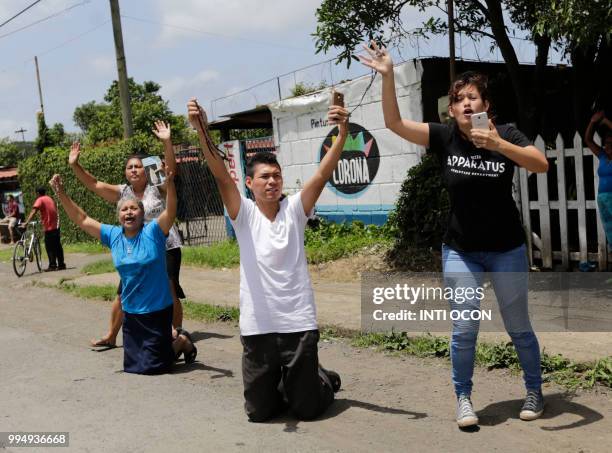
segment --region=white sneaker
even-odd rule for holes
[[[457,423],[460,428],[464,428],[478,425],[479,420],[473,409],[472,403],[469,396],[463,394],[458,397],[457,402]]]

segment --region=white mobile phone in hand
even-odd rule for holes
[[[488,120],[488,116],[486,112],[483,112],[479,113],[475,113],[471,115],[471,121],[473,130],[474,129],[484,129],[488,130],[489,128]]]

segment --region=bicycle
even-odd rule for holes
[[[24,274],[28,261],[35,261],[39,272],[42,272],[41,251],[40,243],[34,227],[38,222],[34,221],[29,223],[23,232],[19,241],[15,244],[13,254],[13,268],[16,275],[20,277]],[[20,224],[17,228],[22,227]]]

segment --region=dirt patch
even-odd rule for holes
[[[320,264],[308,265],[313,280],[332,282],[359,282],[363,272],[441,272],[441,257],[439,251],[426,250],[422,249],[391,250],[393,246],[377,244],[361,250],[352,256]]]
[[[386,256],[389,249],[388,246],[378,244],[363,249],[351,257],[344,258],[337,260],[319,264],[309,265],[309,269],[313,280],[335,282],[359,282],[362,272],[388,272],[392,269],[386,260]]]

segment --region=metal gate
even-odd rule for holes
[[[228,239],[223,204],[213,176],[202,156],[201,150],[197,147],[177,146],[175,150],[177,169],[176,183],[178,200],[177,217],[184,242],[188,245],[208,245]]]

